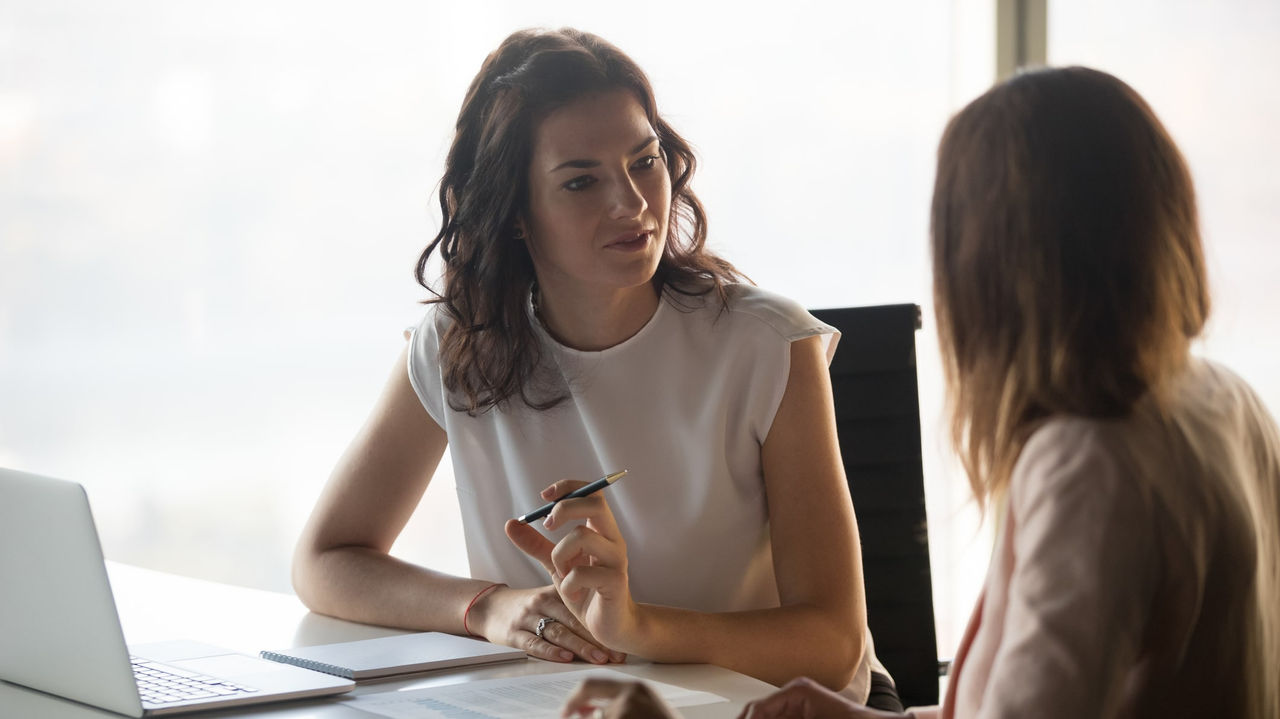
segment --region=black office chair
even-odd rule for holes
[[[938,662],[924,493],[915,346],[915,332],[921,328],[920,307],[913,304],[813,310],[812,315],[840,330],[841,337],[830,369],[839,443],[860,532],[869,624],[878,657],[893,676],[904,706],[937,704],[940,672],[946,671]]]

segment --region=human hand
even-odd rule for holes
[[[517,589],[501,586],[480,598],[471,609],[471,624],[481,635],[491,642],[522,649],[531,656],[551,661],[570,662],[576,657],[597,664],[625,661],[625,655],[610,651],[590,633],[566,606],[554,585],[530,589]],[[553,620],[545,623],[540,638],[537,631],[539,622],[544,619]]]
[[[568,718],[589,719],[674,719],[679,716],[665,701],[642,682],[620,682],[611,680],[591,678],[583,681],[566,701],[562,709],[562,716]]]
[[[868,708],[827,689],[811,679],[802,677],[789,682],[776,692],[748,704],[739,715],[738,719],[914,719],[913,715],[888,712]]]
[[[626,648],[638,633],[639,609],[629,591],[626,545],[607,503],[600,492],[588,496],[560,501],[544,521],[545,528],[556,528],[576,520],[586,520],[554,545],[534,528],[515,520],[509,520],[505,528],[509,539],[520,549],[541,563],[548,572],[563,601],[595,637],[610,647]],[[579,481],[561,480],[542,492],[542,497],[550,502],[586,484]]]

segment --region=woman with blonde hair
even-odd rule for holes
[[[943,707],[913,711],[917,717],[1280,717],[1280,432],[1259,399],[1240,377],[1188,351],[1208,316],[1209,302],[1191,175],[1167,132],[1135,90],[1108,74],[1077,67],[1025,73],[988,91],[952,119],[941,141],[932,213],[934,300],[952,410],[954,440],[979,503],[998,513],[998,536],[985,585],[956,658]],[[802,679],[746,708],[745,717],[897,717],[853,704]],[[569,702],[570,713],[610,690],[594,685]]]

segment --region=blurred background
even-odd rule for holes
[[[639,5],[560,1],[376,2],[8,0],[0,5],[0,465],[79,481],[88,488],[108,558],[161,570],[286,592],[292,544],[331,468],[369,411],[427,294],[411,277],[416,257],[439,226],[434,194],[463,92],[488,52],[518,27],[571,25],[600,34],[630,54],[650,73],[662,113],[694,144],[702,162],[694,185],[710,214],[711,245],[762,285],[815,308],[914,301],[926,309],[917,344],[938,637],[943,657],[953,653],[985,569],[991,544],[942,432],[942,388],[930,302],[926,225],[936,143],[947,118],[997,79],[997,0],[815,1],[721,3],[655,0]],[[1280,4],[1269,0],[1051,0],[1043,5],[1043,55],[1050,64],[1085,64],[1117,74],[1147,98],[1186,154],[1197,185],[1216,301],[1212,324],[1197,351],[1228,363],[1254,385],[1274,411],[1280,408],[1280,243],[1280,84]],[[451,471],[446,459],[395,552],[454,574],[467,571]]]

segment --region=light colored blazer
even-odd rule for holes
[[[941,716],[948,718],[1222,717],[1275,718],[1280,680],[1280,468],[1280,433],[1258,398],[1238,376],[1208,362],[1193,359],[1164,413],[1148,398],[1127,419],[1110,421],[1065,417],[1051,419],[1033,434],[1016,463],[985,585],[957,655]]]

